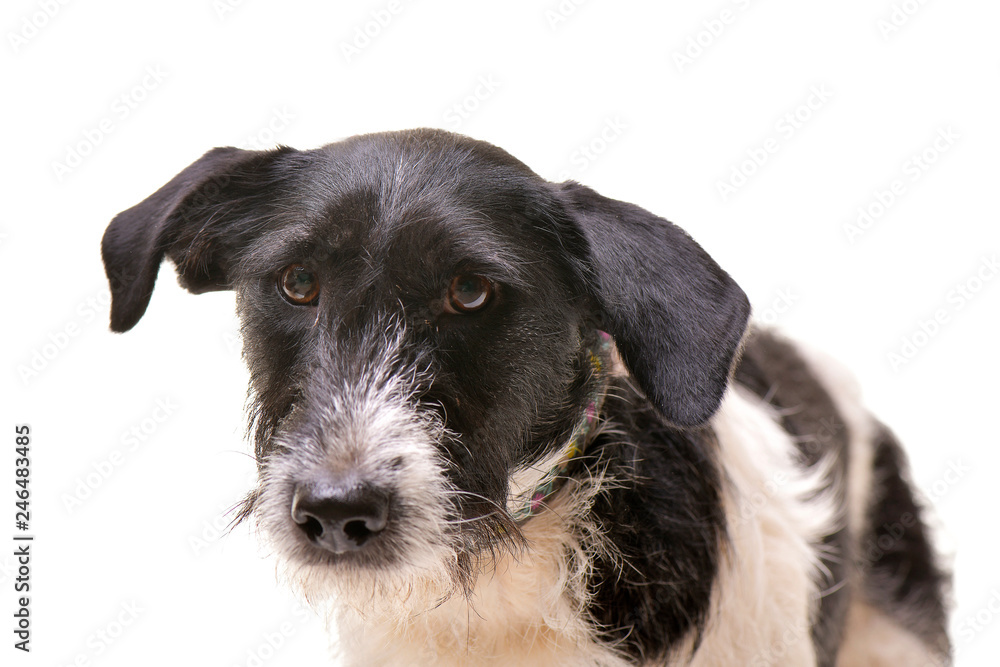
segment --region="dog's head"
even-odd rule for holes
[[[518,534],[507,505],[511,475],[550,455],[565,443],[586,401],[587,353],[600,329],[610,333],[633,379],[667,420],[680,427],[703,424],[719,405],[747,320],[749,307],[742,291],[693,240],[672,224],[630,204],[608,199],[576,183],[550,184],[495,146],[441,131],[422,130],[360,136],[310,151],[213,149],[151,196],[115,218],[104,236],[103,255],[112,288],[111,329],[123,332],[135,326],[147,307],[162,258],[173,261],[182,285],[193,292],[234,289],[251,379],[252,411],[260,485],[247,501],[285,558],[308,576],[372,573],[410,577],[439,574],[444,567],[456,581],[476,556]]]

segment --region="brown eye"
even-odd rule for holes
[[[319,284],[313,272],[301,265],[294,264],[284,269],[279,279],[279,288],[288,301],[297,305],[312,305],[316,300],[319,294]]]
[[[489,303],[494,293],[493,284],[486,278],[476,275],[459,275],[452,280],[445,304],[448,311],[454,313],[470,313],[481,309]]]

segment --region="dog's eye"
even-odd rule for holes
[[[319,284],[313,272],[301,265],[294,264],[284,269],[279,279],[279,287],[283,295],[292,303],[298,305],[310,305],[315,302],[319,294]]]
[[[489,303],[494,293],[494,286],[488,279],[477,275],[459,275],[452,280],[445,303],[445,309],[452,313],[470,313],[481,309]]]

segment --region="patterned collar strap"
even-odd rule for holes
[[[525,490],[515,493],[508,504],[513,518],[518,522],[522,522],[535,515],[545,507],[546,502],[561,485],[571,461],[583,453],[598,422],[604,400],[609,384],[611,361],[611,336],[605,332],[598,330],[596,344],[586,352],[590,367],[587,382],[585,407],[566,444],[554,455],[555,461],[541,479]]]

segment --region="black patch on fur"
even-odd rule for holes
[[[943,656],[950,652],[945,598],[949,590],[950,578],[938,565],[927,527],[922,518],[922,511],[913,494],[906,456],[892,432],[880,423],[875,445],[873,490],[868,515],[869,529],[861,541],[857,564],[863,575],[863,593],[868,603],[885,613],[905,628],[915,633]]]
[[[589,247],[584,278],[594,296],[605,329],[613,335],[620,355],[643,392],[670,422],[682,427],[699,426],[708,420],[720,404],[750,312],[748,298],[727,273],[684,231],[666,220],[632,204],[607,198],[582,185],[567,182],[554,189]]]
[[[292,151],[287,148],[258,152],[229,148],[216,148],[202,156],[147,199],[116,216],[107,229],[102,242],[102,255],[112,295],[111,330],[122,333],[136,325],[148,306],[161,262],[166,256],[176,265],[180,284],[194,293],[230,289],[228,271],[235,256],[253,237],[243,224],[249,217],[266,215],[268,200],[260,195],[275,188],[289,170],[273,172],[269,169],[278,157]]]
[[[668,424],[655,408],[625,380],[615,381],[603,410],[608,420],[608,431],[598,436],[587,449],[588,474],[597,474],[605,464],[614,487],[599,494],[592,509],[603,528],[606,541],[620,552],[621,560],[598,558],[590,585],[593,595],[589,611],[607,641],[616,645],[625,654],[639,662],[666,660],[691,633],[700,638],[710,609],[712,591],[719,565],[720,552],[726,533],[716,442],[710,429],[680,430]]]
[[[769,331],[755,329],[746,339],[744,350],[734,376],[736,382],[751,390],[779,412],[782,427],[791,435],[798,446],[803,467],[813,466],[823,458],[832,456],[834,461],[825,489],[837,483],[837,506],[845,507],[845,484],[847,473],[849,432],[832,399],[794,347]],[[830,574],[818,583],[822,595],[816,616],[813,620],[812,636],[816,651],[818,667],[833,667],[842,640],[851,592],[848,583],[848,569],[852,556],[850,532],[843,528],[824,538],[819,548]]]

